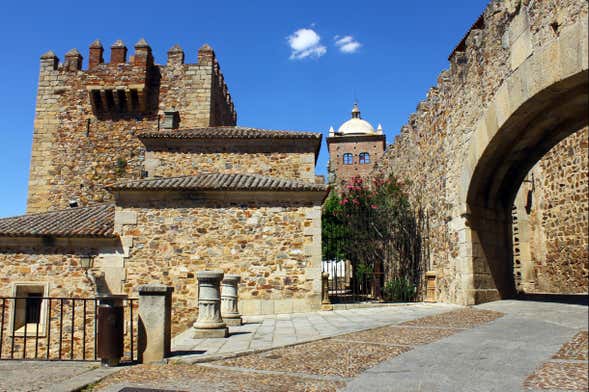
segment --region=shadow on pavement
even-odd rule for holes
[[[516,297],[516,299],[520,300],[542,302],[546,302],[581,305],[589,306],[589,295],[585,294],[537,294],[523,293]]]

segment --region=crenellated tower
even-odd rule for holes
[[[90,44],[87,69],[83,69],[83,55],[75,48],[65,54],[63,64],[51,50],[41,56],[28,194],[27,212],[32,213],[60,209],[72,204],[83,205],[110,200],[110,194],[103,189],[103,185],[125,179],[135,179],[144,176],[144,147],[135,135],[141,132],[158,130],[163,127],[186,129],[198,127],[231,126],[236,124],[236,111],[213,49],[205,44],[198,51],[196,63],[186,64],[184,51],[176,45],[169,50],[167,61],[164,65],[155,64],[151,48],[143,38],[134,45],[134,53],[128,57],[128,49],[120,39],[110,47],[110,61],[105,63],[103,44],[97,40]]]

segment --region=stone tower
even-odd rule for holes
[[[361,113],[356,102],[352,110],[350,119],[342,124],[337,131],[331,128],[327,140],[329,155],[329,183],[337,189],[341,189],[351,178],[358,176],[365,178],[369,176],[376,162],[381,158],[384,153],[386,144],[386,138],[379,123],[376,131],[369,122],[361,118]]]
[[[104,63],[103,46],[98,40],[90,44],[87,70],[82,68],[83,57],[75,48],[65,54],[65,60],[62,64],[51,50],[41,57],[41,63],[36,108],[27,207],[28,213],[61,209],[70,205],[83,205],[110,200],[111,196],[102,186],[125,179],[137,179],[148,175],[144,169],[144,147],[135,135],[141,132],[158,130],[162,128],[186,128],[236,125],[236,113],[213,49],[206,44],[198,50],[197,63],[184,64],[184,51],[177,45],[168,50],[167,64],[155,64],[150,46],[142,38],[134,45],[135,53],[127,59],[127,47],[120,39],[111,46],[110,63]]]

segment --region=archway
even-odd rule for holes
[[[587,69],[554,83],[535,94],[517,108],[496,131],[485,147],[474,168],[466,196],[467,212],[467,225],[470,229],[472,252],[472,286],[475,295],[473,299],[475,303],[502,298],[510,298],[515,296],[516,292],[513,270],[511,219],[512,206],[517,192],[524,178],[530,170],[548,151],[565,138],[588,124],[589,90]]]

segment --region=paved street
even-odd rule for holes
[[[441,304],[420,304],[339,310],[331,312],[251,317],[246,325],[231,329],[232,335],[227,339],[193,340],[186,334],[175,339],[175,352],[171,364],[124,367],[109,375],[110,370],[95,368],[95,364],[26,362],[2,362],[0,369],[0,391],[44,390],[67,391],[80,387],[80,381],[93,382],[109,376],[88,390],[118,392],[125,388],[157,388],[163,390],[202,391],[244,391],[261,392],[284,391],[393,391],[397,392],[434,391],[518,391],[546,392],[587,390],[588,309],[586,304],[580,305],[531,301],[501,301],[468,308]]]
[[[388,326],[337,335],[330,338],[288,347],[279,347],[269,351],[222,359],[200,364],[181,364],[162,366],[140,366],[123,370],[98,384],[97,391],[117,392],[127,386],[196,391],[222,390],[227,391],[376,391],[414,392],[421,391],[522,391],[545,392],[587,390],[587,306],[544,302],[516,301],[501,301],[470,308],[453,308],[443,312],[431,311],[429,316],[422,313],[430,306],[419,305],[409,308],[372,309],[377,319]],[[368,328],[369,321],[362,321],[364,309],[332,313],[327,324],[347,325],[353,318]],[[279,331],[296,331],[296,315],[287,323],[280,323],[280,316],[274,320],[274,337],[280,336]]]
[[[355,379],[347,386],[346,391],[427,391],[438,392],[511,391],[530,390],[523,388],[524,380],[540,366],[558,352],[560,347],[572,338],[581,330],[587,330],[588,315],[586,306],[554,303],[515,301],[500,301],[478,306],[477,309],[484,309],[502,312],[505,316],[485,325],[459,333],[433,343],[422,346],[371,368]]]
[[[172,343],[175,359],[190,362],[198,361],[215,356],[221,356],[226,354],[267,349],[303,342],[355,331],[387,325],[452,310],[460,307],[454,305],[442,304],[395,304],[388,306],[362,308],[324,312],[301,313],[246,317],[244,326],[237,327],[230,327],[230,338],[202,339],[192,339],[192,333],[190,329],[176,337]]]

